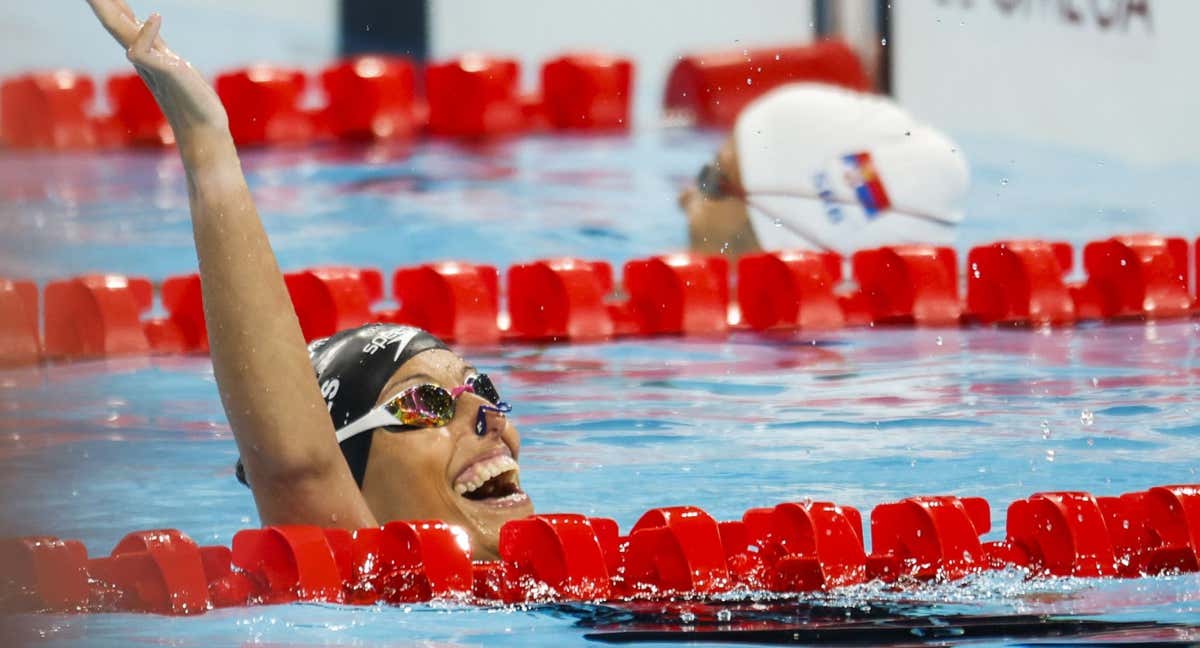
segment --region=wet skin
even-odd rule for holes
[[[693,251],[705,254],[723,254],[732,260],[744,254],[760,251],[760,245],[750,223],[748,210],[743,200],[731,195],[717,199],[706,197],[692,183],[680,193],[678,201],[687,218],[690,247]],[[716,155],[715,163],[727,176],[734,187],[741,187],[739,167],[733,138],[728,138]]]
[[[459,396],[454,418],[447,426],[392,432],[385,429],[375,429],[362,487],[364,499],[380,524],[395,520],[441,520],[461,527],[468,533],[475,559],[498,559],[499,531],[504,522],[533,514],[531,499],[520,489],[516,461],[519,454],[520,434],[509,418],[491,412],[487,416],[487,433],[481,437],[475,433],[478,408],[488,402],[471,392]],[[430,350],[412,357],[393,376],[376,403],[385,403],[407,387],[432,382],[450,390],[478,372],[450,350]],[[486,481],[494,472],[502,473]]]

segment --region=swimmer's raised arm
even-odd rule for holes
[[[190,64],[170,50],[159,36],[161,17],[154,13],[142,24],[123,0],[87,0],[102,24],[127,51],[127,56],[154,95],[173,130],[186,171],[189,199],[213,366],[224,409],[234,433],[263,524],[303,523],[354,528],[376,525],[340,451],[306,351],[304,340],[281,274],[246,183],[229,129],[226,112],[212,88]]]

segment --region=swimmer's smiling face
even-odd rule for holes
[[[364,497],[380,524],[393,520],[440,520],[463,527],[470,537],[475,559],[497,559],[500,527],[507,521],[533,514],[532,500],[521,490],[517,465],[520,442],[519,433],[509,418],[489,412],[486,435],[475,434],[479,407],[488,403],[482,397],[468,392],[458,396],[454,419],[444,427],[408,430],[396,433],[375,429],[362,487]],[[451,351],[436,349],[416,354],[395,372],[376,403],[382,404],[409,387],[424,383],[434,383],[450,391],[478,372]]]

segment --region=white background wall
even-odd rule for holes
[[[1200,62],[1200,2],[1192,0],[902,0],[894,5],[894,88],[900,101],[926,120],[953,131],[1015,136],[1029,140],[1064,144],[1140,162],[1162,163],[1180,160],[1200,160],[1200,74],[1196,67]],[[1128,10],[1145,6],[1149,19]]]
[[[536,88],[541,62],[569,50],[591,49],[630,56],[635,60],[635,115],[643,126],[657,117],[667,74],[681,53],[710,48],[728,48],[809,42],[812,38],[811,0],[525,0],[482,1],[478,0],[432,0],[430,22],[431,52],[434,57],[449,56],[472,50],[510,54],[522,62],[526,89]]]

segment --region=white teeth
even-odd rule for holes
[[[474,467],[467,476],[454,485],[454,490],[460,495],[475,491],[489,480],[497,476],[510,471],[515,471],[519,473],[519,467],[516,461],[510,456],[499,456],[484,462]]]

